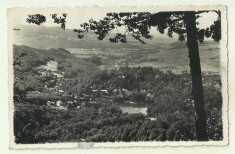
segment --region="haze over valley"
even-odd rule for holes
[[[152,40],[145,40],[146,44],[142,44],[128,35],[128,44],[117,43],[117,44],[109,42],[108,37],[101,41],[97,39],[95,34],[91,33],[87,33],[83,39],[78,39],[76,33],[69,29],[63,30],[58,27],[32,26],[28,25],[20,25],[18,27],[20,31],[13,31],[14,38],[13,43],[19,45],[25,45],[33,47],[42,49],[59,48],[63,48],[67,50],[76,56],[83,58],[88,58],[93,56],[97,56],[101,59],[102,63],[99,67],[110,69],[117,67],[124,66],[136,67],[141,66],[159,68],[163,70],[167,70],[170,69],[176,73],[179,73],[186,70],[189,71],[189,65],[188,52],[186,42],[180,42],[175,38],[168,38],[167,36],[159,34],[155,34]],[[199,45],[201,62],[202,72],[220,72],[220,56],[219,43],[211,40],[207,40],[200,44]]]

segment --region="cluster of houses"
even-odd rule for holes
[[[47,65],[43,65],[39,67],[38,66],[38,70],[39,74],[43,77],[50,76],[53,78],[51,80],[46,83],[45,84],[44,88],[46,89],[44,90],[52,91],[60,93],[64,93],[64,91],[59,88],[63,85],[59,82],[63,80],[63,74],[65,73],[58,70],[57,71],[57,67],[58,63],[54,61],[51,61],[47,63]],[[49,84],[54,84],[55,82],[55,86],[53,87],[49,86]]]
[[[52,107],[69,107],[67,106],[72,105],[76,106],[76,108],[80,108],[80,106],[79,106],[77,101],[76,100],[72,101],[63,101],[59,100],[57,101],[49,101],[47,102],[47,106]]]
[[[60,106],[64,103],[60,100],[56,101],[58,102],[48,101],[47,104],[49,106]]]
[[[64,91],[60,89],[61,84],[56,85],[54,88],[48,88],[47,84],[46,86],[45,84],[44,88],[49,91],[53,91],[59,93],[64,93]]]
[[[109,93],[108,92],[107,90],[92,90],[92,93],[91,93],[93,96],[97,94],[101,95],[105,95]]]
[[[64,101],[60,100],[54,101],[47,101],[47,106],[52,107],[58,107],[62,108],[62,107],[66,108],[67,106],[67,109],[69,105],[72,105],[76,107],[76,108],[85,107],[89,106],[89,104],[97,104],[99,103],[99,99],[95,96],[98,94],[100,94],[98,95],[105,99],[111,99],[107,96],[108,92],[107,90],[92,90],[90,95],[86,94],[82,94],[82,96],[78,98],[78,96],[76,95],[74,95],[74,100],[72,101]]]

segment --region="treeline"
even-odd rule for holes
[[[133,101],[140,104],[151,103],[153,102],[153,99],[154,89],[157,83],[155,81],[156,75],[163,76],[161,75],[165,73],[157,69],[154,69],[150,67],[137,68],[123,67],[118,68],[120,69],[112,70],[103,70],[99,72],[99,73],[90,84],[87,84],[84,88],[84,89],[83,93],[90,94],[91,94],[92,90],[106,90],[108,91],[108,95],[116,102]]]
[[[183,100],[183,102],[187,99],[191,99],[191,77],[190,73],[186,71],[179,74],[175,74],[171,71],[163,72],[158,69],[150,67],[136,67],[132,68],[128,67],[120,67],[119,69],[113,70],[104,70],[100,71],[98,75],[88,84],[84,88],[83,93],[91,93],[92,89],[100,90],[104,89],[108,91],[109,95],[117,99],[122,95],[122,101],[128,100],[130,101],[134,101],[137,103],[150,103],[162,101],[168,102],[170,101]],[[205,89],[205,97],[209,97],[211,95],[207,93],[216,93],[216,96],[221,98],[221,84],[220,75],[216,74],[202,74],[203,78],[203,85]],[[221,105],[222,101],[220,100],[214,102]],[[210,99],[204,98],[210,102],[212,101]]]
[[[148,119],[142,114],[132,114],[122,113],[119,107],[112,106],[102,107],[98,109],[93,107],[74,110],[58,110],[46,107],[31,106],[24,105],[16,105],[14,117],[14,130],[16,143],[35,143],[58,142],[79,142],[83,141],[90,142],[114,142],[123,141],[127,142],[134,141],[160,141],[173,140],[177,141],[184,140],[186,141],[195,139],[194,134],[193,125],[189,122],[187,126],[183,123],[179,122],[173,127],[166,121],[159,119],[152,121]]]

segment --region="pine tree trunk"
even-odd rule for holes
[[[198,44],[197,39],[197,32],[196,23],[195,12],[186,12],[184,21],[185,20],[187,35],[187,43],[189,54],[190,63],[190,67],[192,79],[192,93],[194,101],[195,113],[195,124],[197,140],[200,141],[206,141],[208,140],[207,129],[207,124],[205,108],[204,104],[203,89],[202,83],[201,68],[200,61]]]

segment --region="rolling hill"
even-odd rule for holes
[[[71,93],[71,91],[78,92],[81,90],[82,86],[87,84],[99,71],[99,67],[95,64],[89,61],[76,57],[66,50],[61,48],[57,49],[38,49],[27,46],[21,45],[23,46],[15,45],[13,47],[13,54],[14,62],[13,60],[14,69],[15,83],[18,84],[19,88],[22,89],[29,87],[33,88],[35,90],[42,92],[45,90],[45,85],[52,88],[56,86],[60,85],[62,91],[66,91]],[[53,81],[54,83],[50,82]]]
[[[154,33],[154,38],[150,40],[145,40],[146,44],[144,45],[133,39],[131,36],[127,35],[128,43],[124,44],[118,43],[117,44],[108,42],[110,41],[106,37],[103,41],[99,41],[94,33],[87,33],[83,39],[78,39],[77,34],[70,29],[63,30],[59,27],[31,26],[33,25],[19,25],[18,27],[21,31],[13,31],[13,43],[19,45],[25,45],[41,49],[60,48],[64,48],[78,57],[85,58],[90,57],[95,55],[103,58],[104,64],[105,66],[112,67],[122,65],[124,64],[133,67],[143,66],[147,66],[164,69],[171,69],[180,72],[180,71],[189,70],[189,63],[187,47],[185,42],[178,42],[176,38],[169,38],[164,35],[158,35]],[[202,71],[216,72],[220,72],[220,50],[219,43],[207,40],[199,45],[201,61]],[[109,37],[112,37],[112,32]]]

